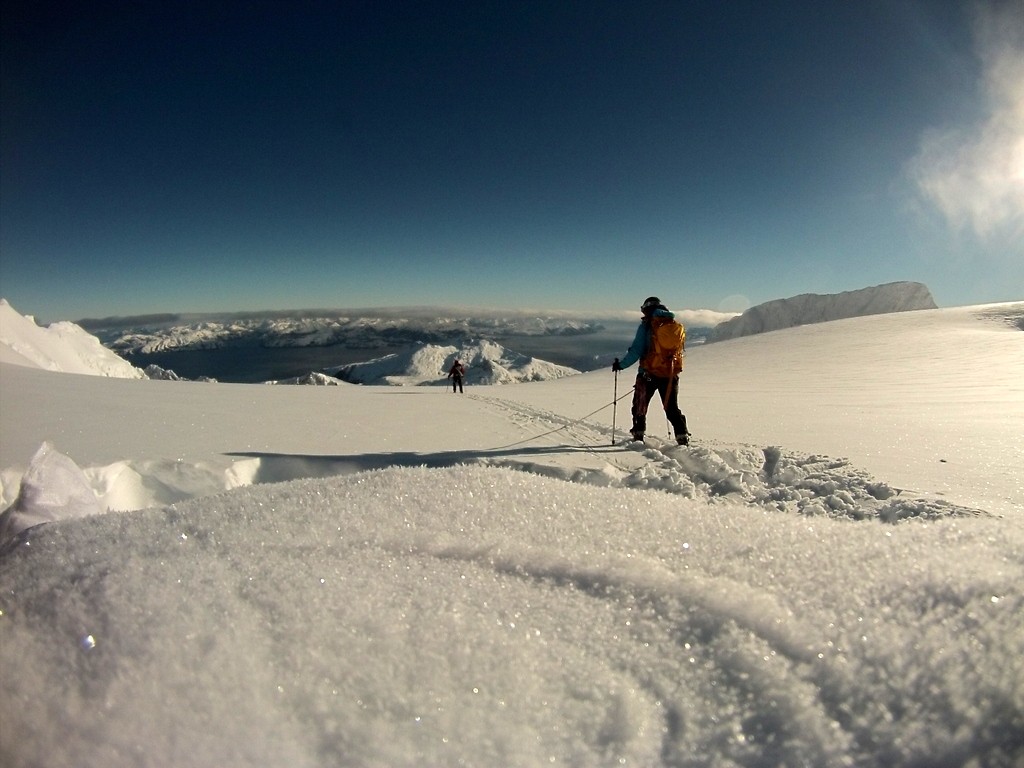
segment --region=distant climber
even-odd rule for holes
[[[463,393],[463,382],[465,374],[465,369],[462,363],[456,358],[448,373],[448,378],[452,379],[453,392]]]

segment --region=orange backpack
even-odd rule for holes
[[[685,329],[678,321],[667,317],[653,317],[650,322],[650,341],[648,349],[641,362],[641,367],[652,375],[660,377],[671,377],[681,372],[683,352],[685,345]]]

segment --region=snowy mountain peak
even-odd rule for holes
[[[351,383],[396,385],[400,386],[442,384],[447,383],[447,374],[457,358],[466,368],[465,381],[469,384],[503,384],[516,382],[550,380],[577,374],[577,370],[514,352],[494,342],[481,340],[456,347],[430,344],[422,344],[409,351],[387,355],[373,360],[327,369],[331,373]]]
[[[0,361],[28,367],[60,372],[120,378],[145,379],[144,372],[125,361],[116,354],[102,346],[99,340],[72,322],[58,322],[44,328],[37,325],[32,316],[22,316],[4,299],[0,299]]]
[[[741,315],[718,325],[711,334],[709,341],[718,341],[808,324],[869,315],[938,308],[926,285],[915,282],[895,282],[836,294],[803,294],[789,298],[770,301],[750,308]]]

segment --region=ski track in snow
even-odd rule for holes
[[[520,459],[484,460],[489,464],[515,468],[588,484],[658,490],[706,501],[724,497],[779,511],[892,522],[911,517],[979,516],[987,513],[938,500],[913,498],[854,467],[847,459],[816,455],[788,454],[778,447],[726,446],[696,441],[689,446],[677,446],[672,439],[647,436],[644,442],[632,441],[624,429],[613,436],[620,452],[617,456],[612,449],[612,429],[580,419],[574,419],[494,397],[476,397],[506,411],[511,420],[526,430],[535,429],[536,435],[523,441],[524,445],[537,440],[567,443],[574,448],[588,450],[603,461],[603,467],[590,470],[578,467],[569,472],[561,472],[550,464]]]

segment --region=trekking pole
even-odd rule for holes
[[[618,401],[617,394],[618,366],[619,361],[617,357],[615,360],[616,365],[614,371],[613,398],[613,415],[612,428],[611,445],[615,446],[615,433],[616,423],[617,401]]]

